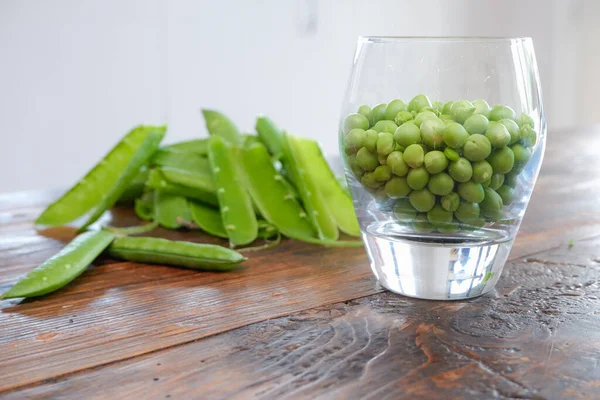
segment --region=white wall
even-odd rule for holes
[[[550,129],[579,124],[597,123],[600,119],[595,100],[600,86],[600,57],[597,46],[599,37],[600,3],[594,0],[440,0],[436,1],[362,0],[267,0],[263,1],[121,0],[88,1],[70,0],[0,0],[0,118],[1,124],[0,192],[37,188],[67,186],[83,175],[130,127],[139,123],[170,123],[168,141],[197,137],[206,133],[198,111],[202,106],[226,112],[244,130],[251,131],[256,114],[265,113],[291,132],[320,139],[327,151],[335,152],[337,121],[357,35],[467,35],[532,36],[536,49]]]

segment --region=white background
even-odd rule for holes
[[[532,36],[537,54],[550,134],[560,134],[561,128],[599,123],[600,59],[600,0],[441,0],[437,1],[365,0],[225,0],[221,1],[161,0],[0,0],[0,134],[2,150],[0,161],[0,192],[68,186],[83,175],[129,128],[140,123],[169,123],[168,142],[207,135],[198,110],[203,106],[225,112],[245,131],[252,131],[256,114],[265,113],[291,133],[319,139],[327,152],[336,152],[338,116],[352,59],[357,35],[449,35]]]

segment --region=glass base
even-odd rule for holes
[[[367,232],[362,233],[372,270],[381,285],[392,292],[411,297],[434,300],[460,300],[479,296],[492,290],[499,278],[513,243],[513,239],[496,242],[462,242],[438,240],[434,241],[416,238],[402,238],[377,235]]]

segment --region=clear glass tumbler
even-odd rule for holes
[[[527,38],[439,37],[359,37],[340,122],[340,148],[348,182],[372,269],[381,285],[393,292],[417,298],[445,300],[475,297],[493,289],[503,269],[529,200],[541,165],[545,146],[546,130],[536,61],[532,41]]]

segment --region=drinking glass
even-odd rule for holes
[[[492,290],[500,276],[527,206],[541,165],[545,147],[546,131],[537,66],[531,38],[441,37],[359,37],[340,118],[339,141],[348,183],[372,270],[381,285],[393,292],[412,297],[443,300],[475,297]]]

